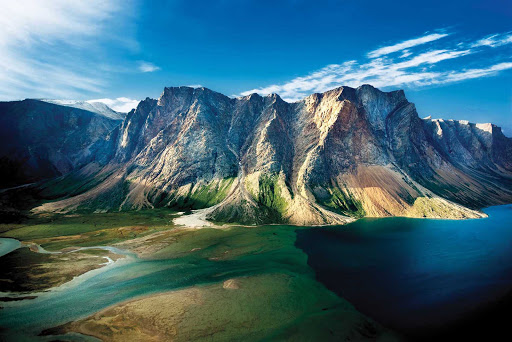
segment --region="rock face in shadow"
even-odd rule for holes
[[[75,196],[41,206],[37,210],[66,211],[78,209],[98,209],[113,210],[163,206],[194,209],[207,208],[206,217],[215,221],[250,223],[341,224],[363,216],[379,217],[392,216],[466,218],[483,216],[472,210],[485,206],[512,202],[512,139],[505,137],[499,128],[490,124],[472,124],[462,121],[420,119],[413,104],[408,102],[403,91],[383,92],[369,85],[356,88],[342,87],[320,94],[314,94],[298,102],[288,104],[275,94],[263,97],[256,94],[234,99],[205,88],[178,87],[166,88],[158,100],[147,98],[128,114],[122,124],[105,139],[94,143],[95,164],[100,169],[86,175],[103,180],[95,186]]]
[[[28,100],[0,103],[0,188],[5,188],[65,174],[90,162],[95,158],[93,144],[99,140],[103,140],[121,122],[97,113],[75,108],[62,106],[37,100]]]

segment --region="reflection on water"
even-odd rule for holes
[[[298,231],[297,245],[308,254],[308,264],[314,268],[318,279],[330,289],[354,304],[356,308],[388,326],[407,333],[417,334],[428,329],[437,328],[461,318],[486,303],[500,299],[512,289],[512,205],[489,208],[485,211],[490,218],[461,221],[397,218],[375,219],[363,219],[346,226],[304,230]]]

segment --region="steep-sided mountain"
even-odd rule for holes
[[[95,150],[103,158],[72,176],[78,179],[94,178],[94,184],[75,196],[40,206],[37,210],[67,211],[78,209],[118,210],[162,206],[197,209],[210,208],[203,212],[208,218],[222,222],[316,224],[343,223],[362,216],[450,217],[455,218],[478,217],[483,215],[473,210],[484,206],[512,202],[512,139],[505,137],[497,126],[472,124],[462,121],[420,120],[413,104],[407,101],[403,91],[383,92],[368,85],[357,88],[341,87],[322,94],[314,94],[299,102],[287,103],[275,94],[263,97],[256,94],[233,99],[205,88],[174,87],[166,89],[158,100],[147,98],[128,114],[122,124],[112,132],[107,140],[95,144]]]
[[[117,126],[122,122],[118,118],[114,119],[96,112],[34,100],[27,99],[22,101],[6,102],[0,102],[0,188],[5,188],[65,174],[93,160],[94,143],[100,139],[104,141],[105,137]]]

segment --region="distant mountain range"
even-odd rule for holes
[[[95,101],[86,101],[64,100],[58,100],[42,99],[42,101],[59,105],[64,106],[76,108],[85,110],[102,115],[110,119],[115,120],[122,120],[126,117],[126,113],[122,113],[115,111],[105,104],[101,102]]]
[[[413,104],[407,101],[403,91],[383,92],[369,85],[356,88],[342,87],[310,96],[298,102],[288,104],[275,94],[263,97],[256,94],[234,99],[205,88],[178,87],[166,88],[158,100],[147,98],[123,118],[104,109],[88,107],[89,103],[27,100],[0,104],[2,184],[6,187],[30,181],[39,181],[33,188],[40,198],[53,198],[52,202],[43,204],[34,210],[60,212],[79,210],[124,210],[167,206],[182,209],[210,208],[204,212],[210,220],[251,224],[270,223],[287,223],[305,225],[344,223],[363,216],[376,217],[393,216],[460,218],[482,217],[481,213],[474,210],[487,206],[512,202],[512,139],[504,136],[500,128],[491,124],[473,124],[466,121],[420,119]]]

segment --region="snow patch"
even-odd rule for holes
[[[104,103],[96,101],[88,101],[66,100],[59,100],[43,99],[42,101],[58,105],[76,108],[92,112],[103,116],[113,120],[123,120],[126,114],[115,111],[108,106]]]

